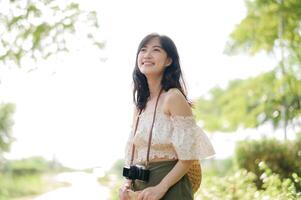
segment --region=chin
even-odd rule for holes
[[[157,76],[160,72],[156,71],[158,70],[153,67],[140,67],[139,69],[141,73],[145,75],[146,76],[155,76],[153,75]]]
[[[139,71],[145,75],[149,74],[153,74],[154,72],[154,70],[150,68],[142,67],[138,69],[141,70]]]

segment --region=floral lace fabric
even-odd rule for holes
[[[168,116],[162,111],[157,111],[153,129],[149,160],[168,159],[191,160],[200,160],[215,154],[212,144],[207,136],[197,124],[193,116]],[[135,149],[133,164],[146,161],[149,133],[154,113],[150,112],[140,114],[139,122],[135,136],[133,135],[135,131],[131,131],[126,145],[125,154],[125,162],[128,166],[130,163],[132,151],[132,145],[134,141]]]

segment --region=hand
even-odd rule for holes
[[[163,187],[159,185],[157,185],[153,187],[149,187],[143,190],[138,192],[138,200],[160,200],[164,195],[167,191],[168,190]]]
[[[119,199],[122,200],[130,200],[130,198],[127,191],[130,187],[130,182],[126,182],[119,190]]]

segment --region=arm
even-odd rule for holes
[[[192,111],[187,101],[181,92],[177,89],[171,89],[171,90],[164,103],[171,116],[192,116]],[[162,187],[166,189],[166,191],[173,185],[177,182],[186,174],[190,167],[192,163],[193,162],[189,160],[183,161],[185,160],[179,160],[177,164],[174,167],[160,183],[160,187]]]
[[[186,174],[190,167],[193,161],[187,160],[188,161],[179,160],[172,170],[168,173],[160,183],[158,186],[158,187],[163,189],[164,192],[165,190],[164,195],[168,190],[168,189],[176,183]]]
[[[162,198],[169,188],[179,181],[187,172],[189,169],[193,161],[191,160],[179,160],[175,166],[173,168],[162,180],[157,186],[147,188],[140,193],[138,197],[139,200],[146,199],[150,198],[156,200]],[[178,89],[171,89],[168,93],[165,100],[163,104],[163,107],[173,116],[192,116],[192,111],[188,103],[185,98],[182,94]]]

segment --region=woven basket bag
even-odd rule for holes
[[[202,179],[202,174],[201,165],[199,160],[195,160],[192,165],[189,169],[187,173],[187,175],[192,186],[193,193],[196,193],[200,186]]]

